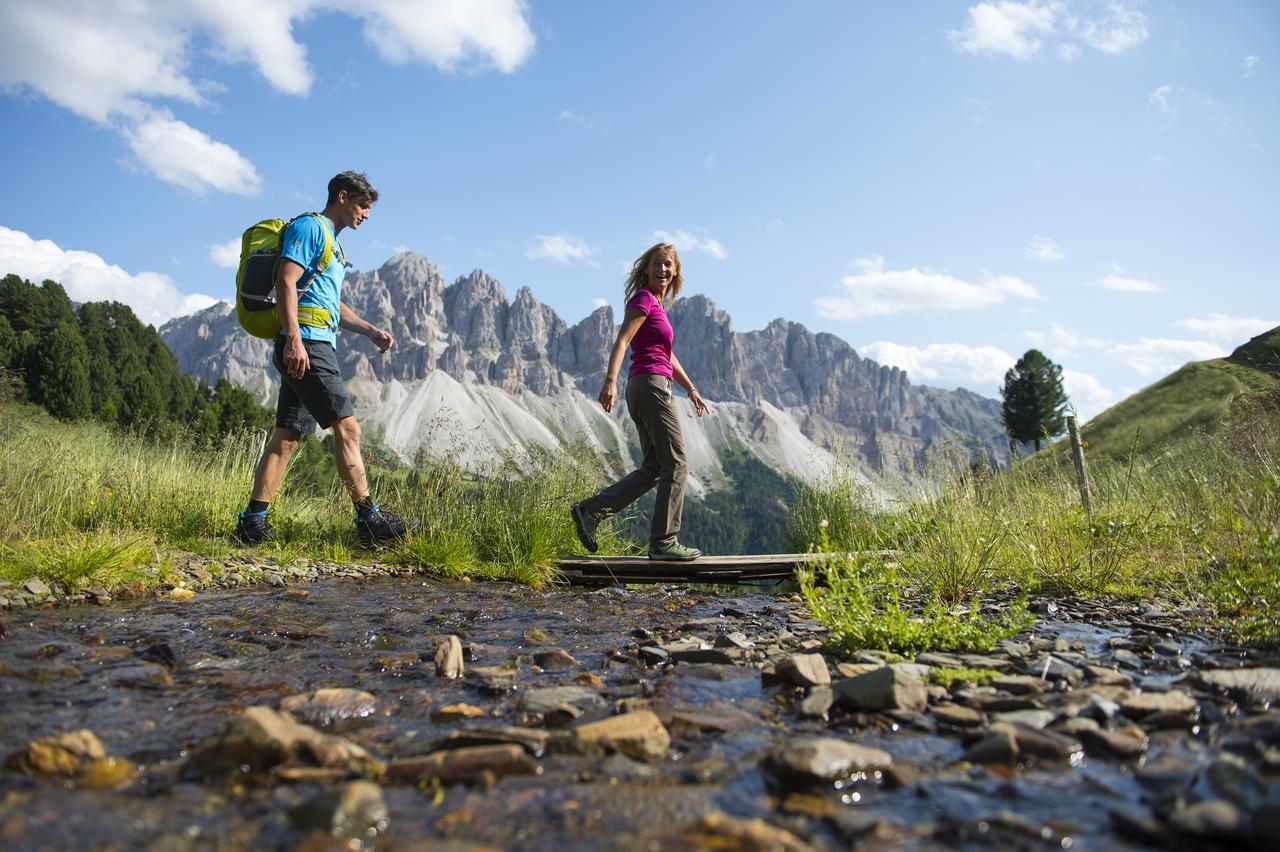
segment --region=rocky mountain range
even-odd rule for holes
[[[500,282],[478,270],[447,285],[436,267],[419,254],[401,253],[374,271],[349,273],[343,298],[365,318],[391,331],[398,343],[384,356],[353,334],[340,335],[338,353],[363,426],[380,433],[386,445],[409,460],[421,450],[472,464],[517,447],[554,447],[582,440],[607,454],[617,471],[629,466],[636,436],[623,406],[606,416],[595,401],[616,329],[612,309],[604,306],[571,327],[525,286],[510,301]],[[780,318],[758,331],[735,332],[730,317],[702,295],[680,298],[670,310],[678,354],[713,409],[706,418],[696,418],[687,403],[680,406],[695,493],[715,486],[723,475],[718,459],[728,449],[744,447],[773,468],[811,479],[828,468],[838,447],[849,451],[873,488],[902,482],[932,450],[947,442],[960,442],[1000,465],[1009,459],[997,401],[964,390],[948,391],[912,385],[904,371],[863,358],[844,340]],[[170,321],[159,330],[184,372],[212,383],[224,378],[254,391],[265,402],[273,401],[276,382],[268,342],[250,337],[239,328],[231,305],[222,302],[198,313]]]

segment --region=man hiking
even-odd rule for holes
[[[274,432],[256,467],[252,492],[246,510],[240,513],[234,535],[243,544],[258,544],[274,536],[267,517],[269,503],[281,484],[289,460],[304,432],[314,432],[317,425],[331,429],[338,472],[355,505],[357,534],[364,545],[370,546],[404,537],[408,527],[402,519],[375,504],[370,497],[360,447],[361,430],[353,414],[353,402],[346,393],[336,357],[336,329],[364,334],[380,352],[387,352],[395,342],[390,333],[363,320],[340,299],[346,264],[337,236],[344,228],[357,229],[368,217],[378,194],[364,174],[349,171],[338,174],[328,183],[328,197],[323,213],[299,216],[283,232],[275,281],[277,308],[282,328],[275,340],[273,362],[281,378]],[[314,268],[330,244],[331,261],[324,270]]]

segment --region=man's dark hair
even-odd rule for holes
[[[345,190],[349,197],[357,197],[365,199],[371,204],[378,200],[379,194],[370,184],[365,173],[350,171],[345,171],[333,177],[328,185],[328,196],[327,205],[335,204],[339,192]]]

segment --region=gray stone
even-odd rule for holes
[[[609,704],[597,691],[586,687],[569,686],[528,689],[522,694],[519,706],[523,711],[545,715],[556,713],[567,715],[571,718],[577,718],[589,710],[606,708]]]
[[[814,718],[825,718],[835,701],[834,691],[828,686],[820,686],[812,689],[797,706],[797,712],[802,716]]]
[[[983,714],[971,708],[953,704],[944,704],[933,707],[931,713],[938,723],[944,725],[955,728],[968,729],[981,727],[985,722]]]
[[[1204,671],[1198,676],[1204,684],[1244,696],[1257,703],[1280,703],[1280,668],[1248,668],[1246,669],[1221,669]]]
[[[802,785],[823,784],[846,778],[858,772],[872,772],[888,768],[892,763],[892,757],[884,751],[829,737],[806,737],[791,741],[777,748],[769,754],[764,763],[764,768],[784,783],[797,783]]]
[[[1120,700],[1121,711],[1131,717],[1138,718],[1158,713],[1190,714],[1196,710],[1197,701],[1187,693],[1175,690],[1164,692],[1147,692],[1135,690]]]
[[[918,713],[923,712],[927,705],[927,693],[923,684],[915,678],[889,667],[885,667],[861,675],[836,681],[833,685],[837,703],[842,707],[853,710],[906,710]]]
[[[534,662],[544,670],[561,670],[577,666],[578,662],[573,656],[563,649],[553,648],[534,653]]]
[[[346,688],[322,688],[309,693],[290,696],[282,701],[279,708],[305,723],[320,728],[327,728],[348,720],[361,719],[372,715],[377,709],[376,698],[368,692]]]
[[[1018,761],[1019,751],[1017,740],[1012,731],[1007,727],[991,731],[967,750],[962,759],[973,763],[997,765],[1013,765]]]
[[[48,585],[38,578],[30,578],[22,584],[23,588],[34,595],[42,597],[52,594],[52,591]]]
[[[434,659],[437,676],[455,679],[463,676],[465,669],[461,640],[455,635],[450,635],[439,643],[435,651]]]
[[[511,689],[515,684],[518,668],[514,663],[495,666],[472,666],[467,672],[467,679],[469,683],[474,683],[492,692],[505,692]]]
[[[1206,800],[1182,807],[1175,811],[1169,820],[1170,826],[1180,833],[1200,838],[1227,839],[1240,836],[1243,832],[1243,819],[1238,809],[1232,804],[1224,800]]]
[[[289,817],[294,826],[305,832],[316,831],[344,840],[357,840],[372,848],[377,837],[385,833],[389,825],[389,815],[381,788],[371,781],[357,780],[348,782],[338,789],[322,792],[289,811]]]
[[[828,685],[832,682],[826,661],[821,654],[792,654],[780,661],[775,668],[778,677],[790,684],[806,688],[823,685]]]
[[[920,681],[927,681],[930,673],[930,666],[924,664],[907,662],[889,663],[889,668],[899,672]]]
[[[1047,684],[1041,678],[1025,675],[1011,675],[996,678],[991,685],[998,689],[1017,696],[1027,696],[1040,694],[1046,690]]]
[[[1083,750],[1081,743],[1073,737],[1052,731],[1035,729],[1020,723],[1010,723],[1002,722],[991,725],[991,732],[996,733],[1006,731],[1012,734],[1017,744],[1017,751],[1020,756],[1032,757],[1055,760],[1071,758]]]
[[[996,715],[993,721],[998,722],[1019,723],[1035,729],[1042,729],[1049,725],[1057,717],[1053,711],[1038,709],[1025,709],[1000,713]]]
[[[658,646],[644,646],[639,651],[641,658],[646,664],[652,666],[667,662],[670,658],[669,652]]]

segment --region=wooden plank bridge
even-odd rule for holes
[[[744,582],[778,580],[791,578],[797,565],[821,561],[831,555],[820,553],[739,556],[704,556],[694,561],[654,560],[644,556],[565,556],[557,562],[565,582],[576,585],[601,585],[613,583],[635,584],[650,583],[733,584]]]

